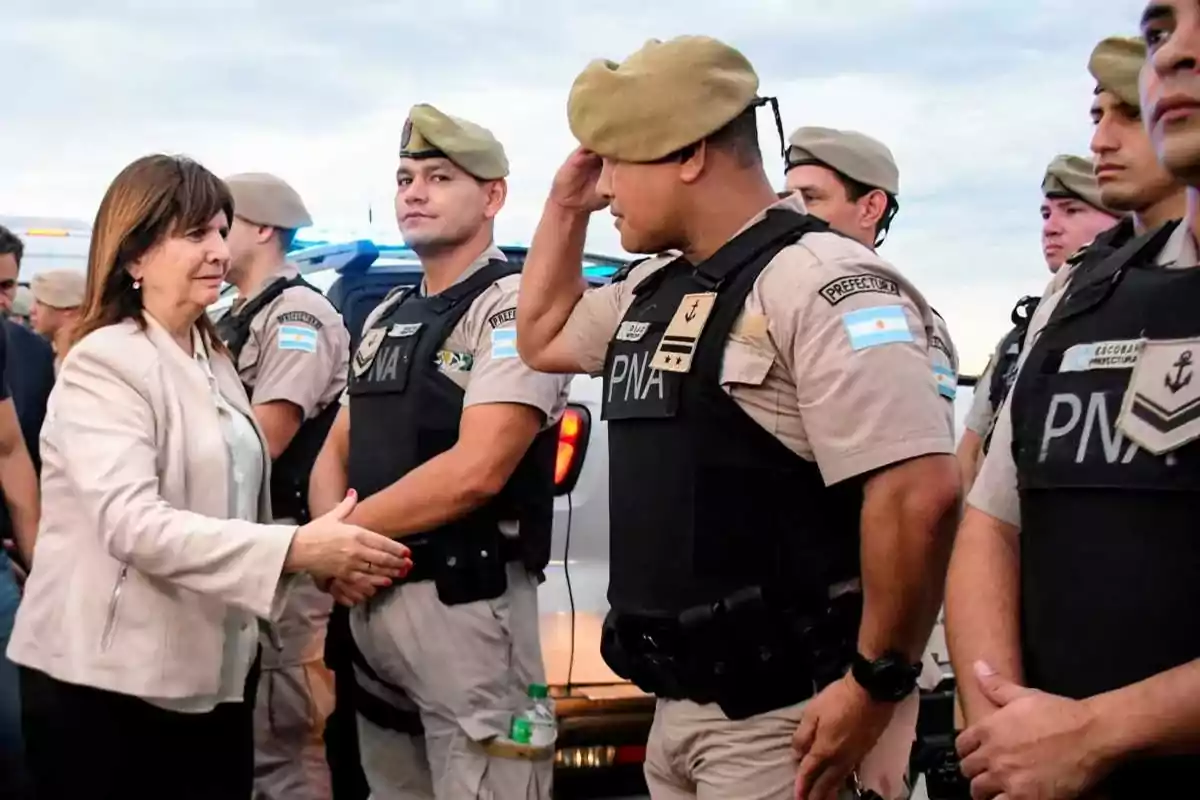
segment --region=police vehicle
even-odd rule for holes
[[[609,532],[607,437],[601,415],[602,379],[577,375],[570,386],[569,403],[559,428],[551,562],[539,591],[540,629],[544,664],[558,714],[555,785],[570,796],[641,786],[645,746],[654,710],[654,699],[611,672],[600,655],[600,630],[607,611]],[[351,334],[351,351],[356,350],[367,315],[393,287],[418,285],[423,274],[414,252],[387,234],[376,233],[369,239],[326,236],[309,229],[300,230],[287,257],[310,284],[324,292],[343,317]],[[589,283],[601,286],[626,260],[588,253],[582,266]],[[235,290],[229,286],[208,312],[216,319],[231,305]],[[510,262],[522,264],[528,248],[521,246],[500,246]]]

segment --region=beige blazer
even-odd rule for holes
[[[14,662],[43,671],[60,680],[142,697],[177,698],[217,693],[223,649],[223,624],[231,607],[246,612],[245,624],[280,613],[285,584],[280,575],[296,526],[265,525],[229,519],[231,474],[224,436],[207,379],[201,369],[152,318],[144,332],[131,320],[92,332],[68,352],[51,395],[42,434],[42,512],[32,569],[7,653]],[[210,363],[222,394],[233,406],[254,419],[237,373],[227,357],[213,353]],[[269,463],[265,463],[259,519],[269,520]]]

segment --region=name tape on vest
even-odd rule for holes
[[[708,318],[714,308],[717,293],[691,293],[684,296],[665,332],[650,363],[652,368],[674,372],[685,373],[689,371],[697,344]]]
[[[1137,362],[1145,341],[1140,339],[1097,342],[1074,345],[1065,351],[1058,372],[1082,372],[1106,369],[1132,369]]]
[[[420,329],[423,323],[410,323],[404,324],[398,323],[393,325],[388,329],[387,336],[390,338],[403,338],[415,335]]]
[[[640,341],[648,330],[650,326],[649,322],[623,321],[617,330],[616,341],[635,342]]]
[[[882,276],[871,274],[857,274],[838,278],[824,285],[819,291],[820,296],[832,305],[836,305],[842,301],[857,294],[868,293],[890,294],[899,298],[900,292],[897,281]]]

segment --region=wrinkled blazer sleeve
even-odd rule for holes
[[[147,365],[82,347],[64,362],[59,376],[54,407],[57,444],[65,459],[67,476],[109,554],[145,574],[218,599],[264,618],[271,616],[287,553],[296,527],[208,517],[172,507],[160,496],[155,433],[157,423],[149,394]]]

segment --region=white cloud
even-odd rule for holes
[[[12,0],[0,36],[0,62],[8,93],[0,125],[0,213],[91,217],[108,181],[129,161],[150,151],[186,152],[219,173],[267,169],[283,175],[301,191],[320,223],[361,224],[371,206],[377,224],[390,229],[392,180],[400,127],[411,103],[432,102],[491,127],[508,148],[513,174],[499,236],[510,241],[528,241],[555,167],[574,145],[565,118],[565,97],[575,73],[592,57],[622,58],[648,38],[704,31],[739,45],[759,67],[763,93],[779,95],[785,127],[818,124],[861,129],[889,143],[902,170],[902,209],[884,253],[914,278],[948,319],[967,368],[978,368],[1005,327],[1015,298],[1039,291],[1047,278],[1038,247],[1038,186],[1045,163],[1057,152],[1087,152],[1088,51],[1102,36],[1135,29],[1139,0],[864,0],[851,4],[811,0],[758,0],[737,5],[719,0],[613,0],[609,3],[477,0],[416,4],[391,0],[260,2],[221,0],[92,4]],[[594,220],[588,246],[614,252],[618,242],[606,214]],[[773,120],[763,110],[760,127],[771,174],[781,180]]]

